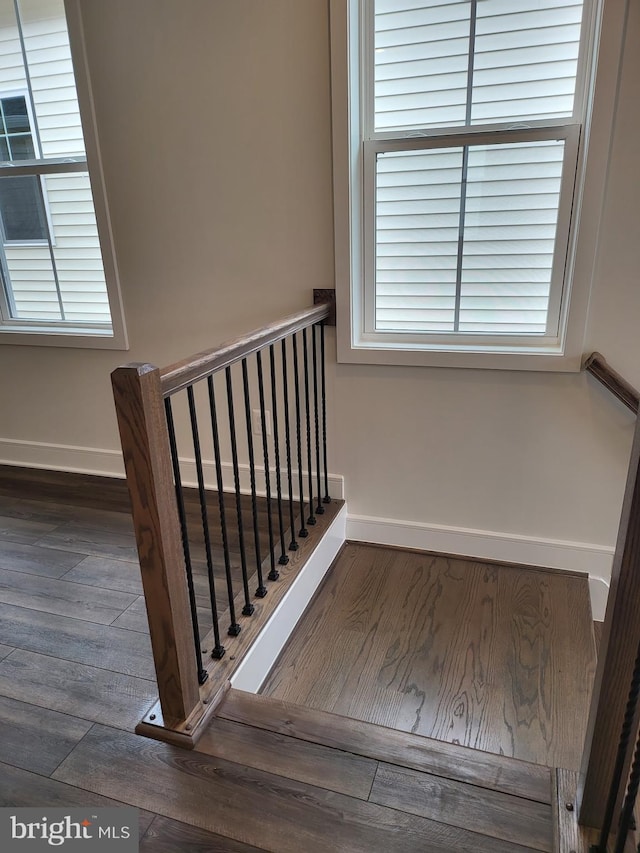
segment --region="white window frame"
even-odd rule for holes
[[[334,199],[334,222],[338,361],[348,363],[388,364],[503,369],[576,371],[580,370],[590,291],[596,263],[598,229],[603,205],[615,107],[619,66],[621,58],[627,0],[596,0],[584,36],[590,45],[599,43],[598,55],[587,56],[585,85],[578,88],[577,101],[584,97],[585,117],[580,141],[571,121],[553,122],[554,126],[565,124],[569,143],[577,148],[577,180],[573,199],[562,198],[561,205],[572,204],[572,214],[563,218],[565,230],[570,227],[562,304],[560,308],[558,333],[555,338],[484,336],[459,338],[412,335],[390,335],[371,332],[373,287],[366,288],[367,265],[372,257],[373,221],[372,204],[365,204],[365,181],[371,181],[377,141],[363,142],[360,94],[362,61],[360,0],[330,0]],[[533,131],[543,135],[550,122],[532,122]],[[447,144],[462,140],[463,134],[453,132],[447,138]],[[400,140],[395,145],[415,148],[417,143]],[[384,149],[388,151],[392,134],[385,134]],[[485,128],[488,142],[496,128]],[[433,138],[418,145],[434,145]],[[583,103],[577,102],[578,115]]]
[[[99,143],[97,138],[95,112],[84,35],[80,0],[64,0],[65,11],[78,100],[85,144],[86,158],[49,158],[45,161],[17,161],[10,166],[12,176],[24,174],[44,176],[48,174],[89,173],[111,317],[111,325],[71,323],[15,319],[9,316],[7,304],[3,294],[0,299],[4,304],[0,324],[0,344],[125,350],[129,347],[125,323],[121,292]],[[29,112],[31,99],[26,97]]]

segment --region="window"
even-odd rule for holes
[[[2,184],[3,191],[0,197],[0,222],[2,229],[2,241],[5,245],[11,242],[46,241],[48,234],[48,225],[44,210],[42,189],[38,178],[32,177],[5,178]],[[13,97],[0,98],[0,160],[6,162],[36,159],[32,130],[28,114],[26,96],[21,95]]]
[[[92,128],[81,123],[79,100],[90,106],[90,95],[82,61],[73,66],[68,26],[74,30],[79,58],[83,58],[82,31],[77,0],[67,0],[68,23],[63,0],[0,0],[0,41],[3,60],[0,64],[0,343],[59,344],[67,346],[127,346],[97,148]]]
[[[338,278],[349,279],[349,295],[340,302],[350,316],[348,339],[338,348],[343,360],[567,369],[569,306],[576,289],[573,280],[581,197],[583,192],[598,16],[595,0],[431,0],[334,0],[332,7],[332,66],[334,93],[334,187],[336,191],[336,262]],[[346,176],[350,187],[347,223],[339,189]],[[348,90],[346,121],[341,114],[340,87]],[[348,230],[349,265],[339,256]],[[441,353],[455,354],[458,361],[430,357]]]

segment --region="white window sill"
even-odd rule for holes
[[[570,355],[550,348],[525,351],[502,350],[496,349],[480,351],[476,349],[462,347],[450,350],[423,348],[401,348],[397,345],[384,347],[378,345],[356,346],[342,344],[338,333],[338,363],[458,368],[492,369],[536,371],[578,372],[581,368],[582,352],[577,352]]]
[[[128,342],[123,328],[119,333],[110,329],[94,329],[69,326],[64,328],[43,324],[33,325],[23,324],[13,326],[8,324],[0,325],[0,344],[75,348],[128,350]]]

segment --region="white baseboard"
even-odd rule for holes
[[[344,505],[318,544],[316,548],[256,639],[251,648],[232,677],[231,684],[235,688],[254,693],[258,691],[312,597],[325,575],[345,540],[347,511]]]
[[[614,549],[610,547],[593,544],[558,540],[549,540],[497,532],[355,515],[349,515],[347,519],[346,536],[347,540],[373,543],[486,559],[588,573],[593,619],[600,621],[604,620]]]
[[[0,464],[97,475],[111,477],[124,478],[124,467],[121,453],[117,451],[94,448],[0,438]]]
[[[124,478],[124,468],[121,452],[113,450],[44,443],[11,439],[0,439],[0,464],[28,467],[112,477]],[[181,459],[183,482],[184,486],[197,486],[197,475],[194,459]],[[329,493],[332,498],[344,500],[344,477],[330,473],[328,479]],[[203,460],[203,472],[207,488],[215,489],[217,484],[214,460]],[[251,494],[249,465],[243,462],[239,467],[240,490],[244,494]],[[225,492],[234,490],[234,476],[232,464],[227,461],[221,465]],[[256,491],[261,497],[266,494],[264,467],[256,466]],[[282,492],[288,496],[287,469],[281,471]],[[294,499],[298,499],[297,481],[299,472],[295,468],[292,472]],[[275,473],[271,471],[271,492],[275,494]],[[308,474],[303,472],[305,492],[307,488]],[[315,494],[317,484],[314,476],[313,489]]]
[[[608,546],[559,540],[549,540],[496,532],[365,516],[349,515],[346,521],[346,539],[488,559],[583,572],[589,575],[589,580],[593,618],[600,621],[604,619],[614,548]],[[124,478],[122,457],[120,451],[0,438],[0,464],[39,468]],[[329,478],[329,492],[332,498],[344,499],[344,477],[331,474]],[[194,459],[182,459],[184,484],[194,487],[197,483]],[[203,463],[206,484],[210,488],[216,487],[215,466],[212,460]],[[245,494],[250,493],[249,465],[240,466],[240,490]],[[232,490],[234,481],[231,463],[223,463],[223,479],[225,490]],[[264,470],[257,467],[256,484],[258,494],[265,496]],[[287,491],[286,472],[282,472],[283,491]],[[298,474],[294,471],[294,497],[298,498],[295,484]]]

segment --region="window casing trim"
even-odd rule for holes
[[[0,319],[0,344],[125,350],[129,347],[124,315],[102,160],[96,129],[96,117],[85,43],[80,0],[64,0],[65,12],[78,101],[80,110],[86,157],[47,158],[45,162],[21,161],[21,166],[11,167],[11,175],[17,175],[34,165],[41,175],[78,171],[88,172],[93,198],[94,210],[100,241],[100,248],[110,308],[111,324],[66,322],[54,323],[48,321],[9,319]]]
[[[594,94],[588,105],[585,126],[591,125],[588,145],[584,136],[578,147],[579,177],[571,219],[572,243],[566,258],[566,288],[570,288],[571,312],[567,312],[568,298],[564,300],[560,317],[562,334],[553,339],[547,338],[544,346],[519,345],[516,352],[505,339],[479,351],[477,342],[467,341],[436,348],[413,344],[401,349],[384,341],[379,333],[371,338],[363,327],[364,301],[363,279],[364,205],[363,179],[364,153],[360,138],[360,92],[357,86],[348,84],[359,75],[359,3],[354,0],[330,0],[333,143],[334,167],[334,224],[336,287],[338,312],[337,342],[339,362],[352,363],[453,366],[475,368],[572,371],[580,369],[590,290],[597,250],[597,237],[606,181],[606,169],[602,167],[609,157],[627,2],[623,0],[607,0],[605,14],[600,4],[582,35],[584,39],[594,27],[599,35],[599,62],[590,73]],[[553,126],[574,124],[570,119],[553,121]],[[587,58],[587,69],[596,63],[596,56]],[[581,95],[576,97],[576,110],[580,108]],[[550,122],[534,123],[541,129]]]

